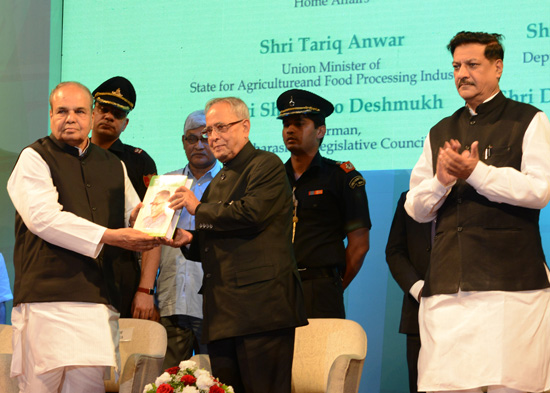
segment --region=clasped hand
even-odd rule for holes
[[[439,149],[436,172],[436,176],[440,183],[446,186],[459,179],[467,179],[471,174],[475,168],[479,160],[478,141],[472,143],[470,150],[465,150],[460,153],[459,152],[461,145],[459,141],[454,139],[449,140],[451,141],[445,142],[444,146]]]

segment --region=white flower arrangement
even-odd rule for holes
[[[222,383],[211,375],[207,370],[199,369],[194,361],[181,361],[179,366],[169,368],[152,383],[145,386],[143,393],[234,393],[233,388]]]

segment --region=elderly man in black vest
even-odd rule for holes
[[[92,119],[92,97],[87,87],[75,82],[64,82],[57,86],[50,95],[50,123],[52,134],[37,141],[22,151],[8,182],[8,192],[16,210],[14,264],[15,268],[14,303],[12,322],[14,329],[14,350],[11,373],[12,377],[17,376],[21,392],[104,392],[103,377],[105,366],[117,366],[118,330],[118,312],[112,305],[117,296],[113,278],[113,267],[126,250],[147,251],[161,244],[161,240],[128,227],[136,217],[139,199],[129,180],[123,163],[111,153],[91,143],[88,138]],[[163,244],[177,245],[172,241],[162,241]]]
[[[408,214],[421,223],[437,219],[430,263],[420,295],[420,331],[422,344],[419,362],[419,391],[480,391],[486,385],[489,392],[539,392],[550,389],[550,285],[538,227],[539,211],[550,201],[550,125],[546,115],[532,106],[507,99],[498,88],[503,69],[503,51],[500,34],[460,32],[451,41],[448,48],[452,54],[456,88],[467,105],[433,127],[426,141],[423,154],[413,170],[410,189],[405,206]]]

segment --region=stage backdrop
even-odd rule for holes
[[[137,91],[137,103],[123,137],[124,142],[142,147],[154,157],[161,172],[172,170],[185,162],[180,143],[185,116],[213,97],[232,95],[242,98],[250,107],[252,118],[251,141],[257,146],[277,153],[285,160],[288,156],[281,137],[281,122],[275,118],[278,113],[275,104],[278,95],[289,88],[302,88],[315,91],[335,104],[335,113],[328,120],[328,131],[321,150],[325,156],[339,160],[351,160],[357,168],[364,170],[411,169],[419,156],[424,139],[430,126],[463,104],[454,87],[450,55],[445,46],[460,29],[504,33],[506,51],[504,73],[501,84],[506,95],[537,106],[546,111],[550,108],[550,77],[549,2],[526,0],[520,6],[512,0],[469,1],[457,2],[434,0],[411,2],[395,0],[328,0],[184,1],[178,0],[157,2],[128,0],[115,2],[104,0],[89,2],[65,0],[63,12],[63,42],[62,79],[77,79],[93,89],[110,76],[122,75],[131,80]]]
[[[395,205],[400,192],[407,188],[409,172],[419,156],[424,138],[432,125],[464,104],[454,89],[450,56],[445,47],[451,37],[461,29],[504,33],[506,53],[501,87],[506,95],[550,112],[550,2],[527,0],[519,3],[510,0],[405,2],[394,0],[356,0],[208,1],[99,1],[51,0],[51,14],[46,1],[40,7],[30,0],[4,0],[0,6],[0,94],[3,125],[1,134],[5,156],[4,181],[19,150],[42,135],[48,127],[47,108],[48,80],[50,89],[61,80],[78,80],[92,89],[111,76],[122,75],[130,79],[137,89],[137,104],[121,140],[144,149],[153,156],[161,173],[184,166],[185,158],[180,141],[186,114],[202,107],[209,98],[235,94],[251,107],[252,121],[251,141],[257,146],[277,153],[285,161],[288,157],[281,140],[281,122],[276,119],[275,100],[284,90],[295,87],[315,91],[334,103],[337,111],[327,120],[328,133],[321,150],[325,157],[351,162],[365,175],[372,217],[371,247],[362,270],[346,292],[348,317],[361,323],[370,339],[360,392],[407,392],[404,336],[397,334],[401,295],[385,264],[384,249]],[[1,250],[11,266],[13,208],[1,190],[2,218],[3,234]],[[545,209],[540,217],[544,243],[548,253],[549,212]]]

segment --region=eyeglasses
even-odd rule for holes
[[[199,140],[204,144],[208,143],[207,142],[207,137],[205,137],[202,133],[200,139],[198,136],[194,135],[192,135],[184,136],[184,140],[188,142],[188,143],[192,145],[196,144]]]
[[[246,119],[242,119],[237,121],[225,124],[221,123],[218,123],[212,126],[207,126],[209,127],[204,128],[201,134],[203,138],[207,138],[211,136],[213,131],[216,131],[217,134],[222,134],[227,132],[231,126],[232,126],[241,122],[245,120]]]

